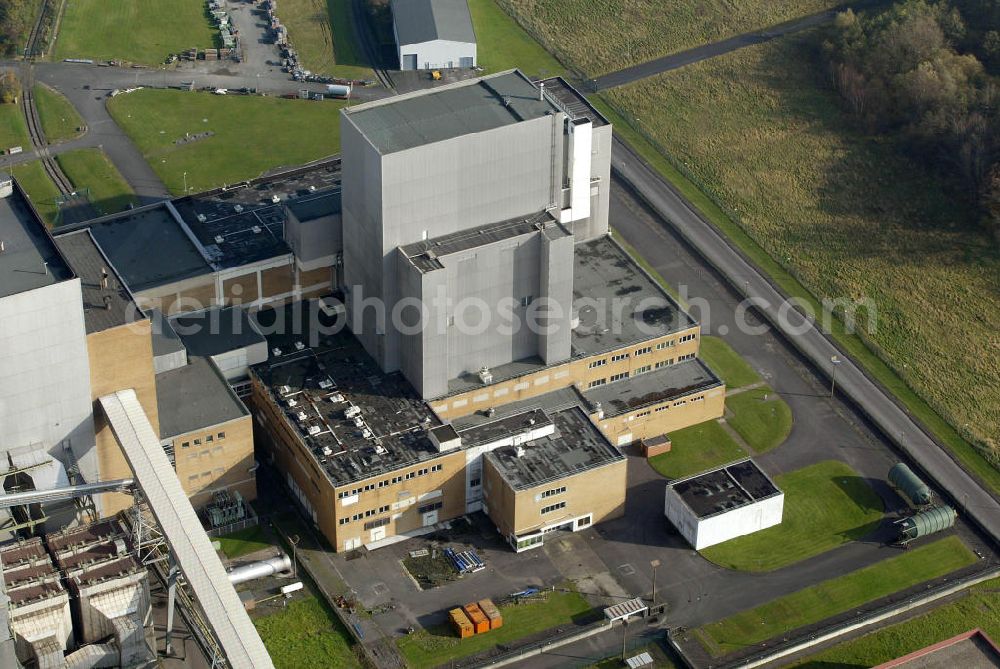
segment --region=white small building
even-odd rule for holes
[[[476,39],[467,0],[392,0],[391,5],[400,70],[413,70],[447,68],[471,68],[477,65],[477,50]]]
[[[749,458],[723,467],[669,483],[666,488],[665,503],[665,515],[691,545],[698,550],[780,524],[782,519],[784,495],[764,472]]]

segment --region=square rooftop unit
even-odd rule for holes
[[[552,413],[548,417],[555,429],[546,436],[515,445],[501,446],[483,455],[512,489],[518,491],[529,489],[603,466],[624,460],[624,456],[608,442],[580,408],[572,408]],[[523,415],[505,419],[507,422],[516,421],[518,425],[511,425],[518,430],[525,429]],[[488,428],[488,424],[471,430],[483,430]],[[470,431],[462,432],[464,444],[465,437]]]
[[[666,488],[665,503],[665,514],[685,538],[698,550],[779,524],[782,518],[784,495],[764,472],[749,458],[719,468],[669,483]]]
[[[699,359],[692,359],[656,370],[585,390],[583,394],[592,406],[601,405],[606,417],[611,417],[635,411],[644,407],[669,401],[723,385],[722,381]]]
[[[0,298],[48,286],[73,278],[73,272],[57,248],[45,226],[37,215],[20,187],[10,176],[0,173],[0,242],[3,246],[0,256]]]
[[[346,118],[355,125],[381,154],[388,154],[475,133],[482,132],[560,112],[560,108],[546,98],[541,99],[537,86],[520,71],[512,70],[484,77],[359,105],[342,111]]]

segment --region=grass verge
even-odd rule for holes
[[[701,338],[699,355],[725,383],[728,391],[757,383],[762,380],[759,374],[727,343],[723,340],[714,336],[703,335]]]
[[[276,613],[254,619],[254,623],[277,669],[320,669],[358,666],[358,661],[351,648],[350,637],[325,602],[311,595],[305,599],[297,599],[290,602],[286,608]]]
[[[59,154],[55,159],[77,191],[88,189],[90,201],[102,216],[124,210],[130,204],[138,204],[137,198],[129,185],[101,149],[86,148]]]
[[[727,397],[726,402],[727,409],[733,414],[727,416],[727,422],[746,442],[758,455],[776,447],[786,440],[791,430],[793,420],[790,407],[767,386],[749,390]]]
[[[20,104],[0,104],[0,149],[5,150],[16,146],[20,146],[27,152],[32,149],[31,142],[27,132],[26,121]]]
[[[650,458],[648,462],[657,472],[669,479],[679,479],[746,457],[747,453],[733,439],[717,421],[711,420],[670,434],[672,444],[670,451]]]
[[[339,110],[345,103],[341,101],[325,100],[321,102],[250,96],[217,96],[206,93],[147,89],[114,98],[108,105],[111,115],[133,140],[170,191],[175,194],[183,193],[185,176],[189,191],[195,192],[256,177],[265,172],[283,166],[298,165],[337,153],[340,148]],[[195,139],[180,144],[189,135]]]
[[[528,636],[562,625],[569,625],[591,616],[592,608],[578,592],[548,592],[545,600],[500,607],[504,622],[501,628],[465,639],[459,639],[449,625],[445,624],[422,630],[397,640],[398,647],[412,669],[420,669],[438,666],[485,651],[500,644],[508,644]]]
[[[804,660],[793,666],[814,669],[826,669],[837,666],[846,667],[869,667],[881,664],[978,627],[982,629],[993,639],[1000,638],[1000,579],[994,579],[973,587],[959,601],[945,605],[916,618],[880,629],[857,639],[843,643]]]
[[[492,0],[468,0],[477,40],[478,64],[488,72],[495,72],[517,67],[530,76],[553,76],[565,73],[565,68],[550,54],[535,41],[509,16]]]
[[[39,159],[28,162],[12,166],[11,172],[22,188],[38,212],[43,221],[50,227],[55,225],[59,210],[55,200],[61,195],[54,182],[48,177]]]
[[[117,59],[140,63],[155,64],[164,62],[167,56],[193,47],[208,48],[216,46],[218,32],[209,20],[206,3],[202,0],[173,0],[169,2],[142,0],[74,0],[66,3],[54,52],[54,58],[58,60],[66,58]]]
[[[775,483],[785,494],[783,519],[779,525],[704,549],[701,554],[709,560],[727,568],[753,572],[771,571],[809,558],[865,536],[877,527],[883,515],[883,502],[863,478],[847,465],[838,461],[826,461],[775,477]]]
[[[268,540],[263,528],[258,525],[247,528],[219,538],[220,546],[225,555],[231,559],[273,546],[272,542]]]
[[[694,633],[711,655],[718,656],[741,650],[783,633],[816,623],[864,604],[947,574],[975,562],[977,558],[957,537],[951,536],[884,560],[878,563],[777,599],[755,608],[698,628]]]
[[[46,140],[50,143],[57,143],[75,138],[83,134],[84,128],[84,122],[70,102],[60,93],[44,84],[39,83],[34,86],[32,93]]]
[[[352,27],[353,11],[351,0],[285,0],[279,5],[278,16],[288,28],[290,42],[298,53],[300,62],[304,68],[317,73],[352,79],[373,79],[373,71],[358,58]]]

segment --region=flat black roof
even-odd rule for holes
[[[699,359],[692,359],[610,383],[584,390],[583,394],[591,404],[599,401],[607,416],[614,416],[634,411],[643,407],[679,398],[722,385],[722,381]]]
[[[623,460],[625,456],[612,446],[580,408],[572,408],[553,413],[549,417],[555,428],[555,433],[517,446],[504,446],[483,455],[514,490],[522,490],[557,481],[566,477]]]
[[[45,226],[35,213],[19,185],[11,179],[13,191],[10,195],[0,198],[0,238],[5,248],[0,254],[0,298],[55,284],[73,277],[73,272],[56,247]],[[10,177],[0,172],[0,182],[9,181]]]
[[[484,444],[493,443],[508,436],[546,427],[554,423],[539,407],[514,414],[509,415],[477,425],[466,428],[460,432],[463,447],[470,447]]]
[[[160,432],[160,439],[167,439],[237,419],[248,414],[245,407],[212,363],[205,358],[191,357],[188,365],[161,373],[156,378],[156,385]]]
[[[239,306],[225,308],[215,307],[205,310],[173,317],[169,319],[170,327],[182,341],[189,354],[193,356],[212,356],[266,342],[264,336],[256,329],[249,312]]]
[[[780,491],[765,473],[751,459],[747,459],[668,484],[675,491],[698,518],[705,518],[753,503],[780,493]]]
[[[88,334],[142,320],[144,316],[111,264],[98,247],[89,230],[84,229],[56,237],[55,242],[81,282],[81,286],[85,324]]]

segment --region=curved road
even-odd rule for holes
[[[836,373],[837,390],[855,404],[881,432],[937,483],[938,488],[950,494],[958,509],[962,511],[996,542],[1000,542],[1000,502],[968,473],[877,385],[846,355],[800,313],[786,305],[787,298],[738,252],[633,150],[616,136],[613,145],[612,167],[615,174],[629,184],[640,197],[666,220],[670,221],[682,236],[706,261],[735,286],[743,286],[749,298],[754,299],[756,310],[763,315],[806,357],[825,373],[830,373],[832,356],[838,356],[842,361]],[[656,255],[657,248],[643,248],[645,254]]]

